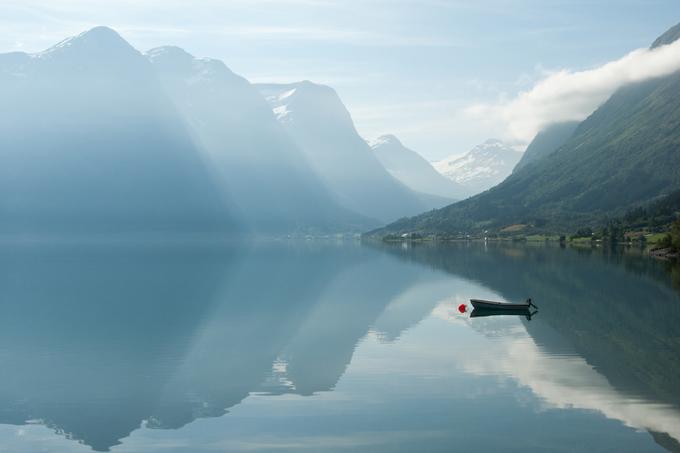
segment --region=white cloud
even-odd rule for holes
[[[612,95],[616,90],[624,85],[670,74],[680,69],[680,41],[655,49],[639,49],[631,52],[619,59],[590,70],[578,71],[562,70],[550,73],[536,83],[529,89],[510,99],[502,99],[494,104],[476,104],[467,108],[466,112],[473,117],[486,120],[491,124],[499,122],[509,138],[529,142],[539,130],[549,124],[562,121],[583,120]]]

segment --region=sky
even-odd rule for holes
[[[111,26],[141,52],[160,45],[177,45],[199,57],[220,58],[234,71],[254,82],[289,82],[306,79],[333,86],[349,110],[361,135],[368,140],[387,133],[395,134],[407,146],[432,161],[463,153],[488,138],[500,138],[522,149],[542,126],[556,120],[583,119],[618,86],[680,68],[680,46],[655,56],[643,51],[659,35],[680,20],[680,0],[413,0],[196,0],[189,2],[178,0],[0,0],[0,52],[18,51],[37,52],[65,38],[98,25]]]

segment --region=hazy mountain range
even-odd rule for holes
[[[608,218],[621,215],[633,208],[644,206],[680,189],[680,72],[628,85],[620,89],[578,126],[568,125],[556,134],[554,128],[538,135],[528,149],[525,161],[503,182],[484,193],[442,209],[399,221],[382,230],[377,234],[400,233],[405,231],[438,232],[497,230],[513,225],[520,228],[524,226],[555,231],[573,230],[580,227],[601,225]],[[661,46],[675,41],[680,35],[676,26],[660,37],[653,46]]]
[[[160,47],[141,54],[110,28],[97,27],[33,55],[19,52],[0,54],[0,95],[5,105],[13,105],[0,114],[0,233],[28,235],[202,233],[245,233],[268,234],[358,232],[403,217],[450,204],[452,197],[411,188],[390,174],[356,131],[351,117],[333,89],[308,82],[286,85],[255,86],[229,69],[219,60],[194,57],[178,47]]]
[[[429,162],[416,152],[407,148],[393,135],[383,135],[369,143],[377,158],[390,174],[412,189],[419,192],[457,200],[462,199],[469,195],[468,189],[438,173]]]
[[[450,200],[414,191],[390,174],[380,162],[364,139],[357,132],[350,115],[337,94],[331,87],[305,81],[291,84],[262,84],[257,86],[271,106],[278,120],[306,157],[312,167],[344,207],[363,215],[383,221],[449,204]]]
[[[0,113],[0,232],[27,235],[33,234],[159,232],[170,230],[177,232],[200,232],[233,231],[239,228],[224,195],[215,184],[188,127],[158,82],[148,60],[110,29],[100,27],[64,41],[39,54],[12,53],[0,55],[0,96],[5,107]]]
[[[220,60],[198,59],[176,47],[162,47],[148,51],[146,55],[153,65],[165,90],[189,125],[221,190],[229,196],[238,210],[238,216],[257,232],[274,233],[281,231],[302,231],[313,228],[322,231],[342,230],[353,226],[357,229],[370,221],[340,207],[333,195],[309,165],[305,157],[276,120],[271,110],[260,94],[248,81],[229,70]]]
[[[539,133],[523,154],[498,140],[488,140],[461,157],[445,159],[432,165],[390,134],[368,143],[358,134],[350,114],[333,88],[306,81],[289,84],[252,84],[226,67],[220,60],[194,57],[178,47],[160,47],[141,54],[110,28],[97,27],[36,54],[16,53],[0,54],[0,95],[7,106],[0,115],[0,234],[24,235],[149,234],[322,234],[363,231],[400,219],[377,234],[408,231],[437,232],[496,229],[518,224],[553,230],[592,225],[680,189],[678,143],[680,73],[622,87],[585,121],[552,125]],[[655,41],[654,47],[672,43],[679,35],[676,26]]]

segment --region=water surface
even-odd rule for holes
[[[0,451],[36,452],[106,451],[129,452],[272,451],[613,451],[680,451],[680,298],[665,264],[628,253],[516,245],[368,246],[344,242],[269,243],[238,246],[185,244],[161,245],[118,244],[1,246],[0,261]],[[541,310],[530,320],[516,316],[473,318],[456,310],[471,297],[516,301],[531,295]]]

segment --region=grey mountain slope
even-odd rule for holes
[[[670,28],[660,36],[652,43],[651,48],[653,49],[664,45],[673,43],[680,38],[680,22]]]
[[[566,142],[573,134],[580,122],[574,121],[572,122],[564,122],[551,125],[539,132],[526,149],[520,160],[514,168],[513,172],[518,170],[529,164],[537,161],[551,154]]]
[[[350,212],[339,205],[308,164],[306,158],[291,140],[276,120],[269,106],[258,91],[245,79],[233,73],[221,61],[210,59],[198,59],[176,47],[160,47],[147,53],[166,90],[193,129],[197,139],[206,151],[207,158],[244,216],[256,231],[268,233],[287,232],[330,232],[358,230],[373,223],[368,219]]]
[[[597,226],[607,216],[612,217],[622,215],[627,210],[652,201],[680,188],[680,72],[667,76],[626,86],[620,89],[577,128],[572,137],[554,153],[516,172],[499,185],[485,193],[437,211],[397,222],[378,232],[380,234],[403,231],[444,232],[493,229],[516,223],[529,224],[554,230],[573,230],[581,226]]]
[[[258,84],[258,88],[269,102],[279,121],[305,155],[317,173],[345,207],[361,214],[378,219],[384,222],[446,204],[441,198],[417,194],[391,176],[380,163],[364,140],[358,135],[349,113],[333,88],[304,81],[291,84]]]
[[[110,28],[97,27],[38,54],[11,53],[0,56],[0,99],[4,107],[0,112],[0,228],[3,233],[36,235],[102,233],[215,232],[234,231],[236,225],[228,210],[228,205],[205,165],[181,118],[162,91],[147,60]]]
[[[460,199],[465,197],[466,190],[462,187],[438,173],[431,164],[416,152],[407,148],[393,135],[384,135],[369,143],[377,158],[390,174],[414,191],[452,199]]]

